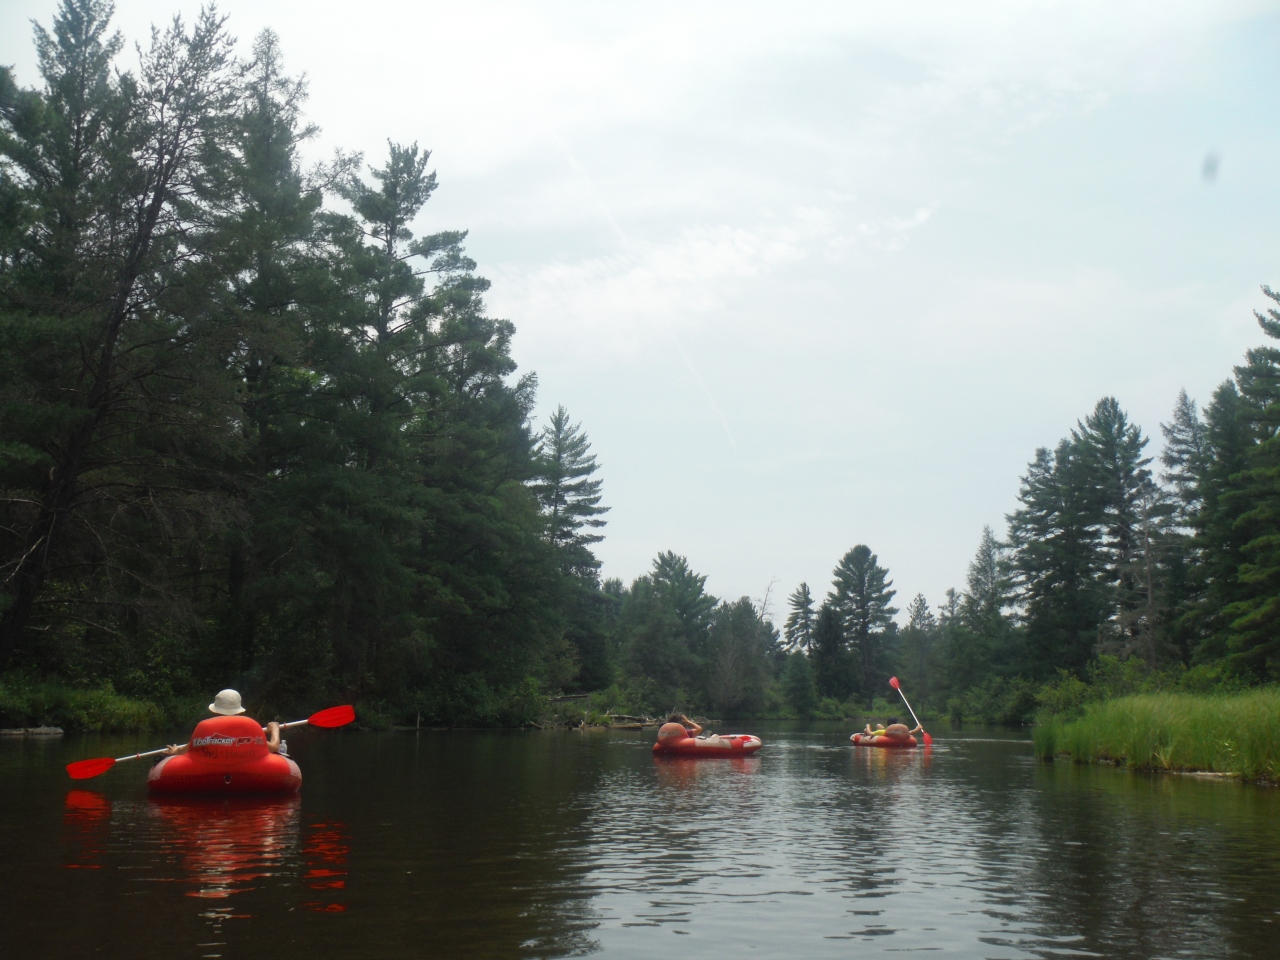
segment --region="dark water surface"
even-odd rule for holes
[[[1024,735],[977,732],[942,734],[930,751],[854,750],[843,725],[756,724],[766,744],[755,758],[722,761],[653,759],[650,732],[300,732],[289,738],[305,777],[301,797],[283,801],[161,803],[147,798],[144,761],[121,765],[97,780],[72,784],[61,769],[68,760],[151,747],[162,738],[71,737],[58,741],[0,741],[0,955],[18,957],[427,958],[606,956],[613,958],[874,957],[920,952],[943,957],[1280,958],[1280,790],[1035,761]]]

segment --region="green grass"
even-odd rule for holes
[[[1133,695],[1086,705],[1080,719],[1066,720],[1051,715],[1043,716],[1033,732],[1036,753],[1044,759],[1065,755],[1079,762],[1113,761],[1140,769],[1226,773],[1249,779],[1280,780],[1280,688],[1273,687],[1226,694],[1157,693]]]
[[[20,677],[0,677],[0,728],[57,726],[68,732],[104,731],[130,732],[162,729],[166,725],[164,711],[155,703],[127,698],[115,692],[109,684],[92,688],[75,687],[53,681],[34,681]]]

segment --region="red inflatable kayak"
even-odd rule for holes
[[[195,728],[186,754],[168,757],[153,767],[148,777],[148,787],[154,793],[207,793],[211,794],[292,793],[299,790],[302,781],[300,769],[292,759],[269,751],[262,726],[246,716],[219,716],[202,721]]]
[[[719,736],[727,745],[717,745],[709,739],[700,739],[688,737],[678,740],[656,743],[653,748],[654,755],[686,756],[712,758],[739,757],[752,754],[763,746],[760,738],[753,735],[733,734]]]
[[[855,746],[888,748],[893,749],[912,748],[918,746],[918,742],[913,735],[905,738],[895,738],[884,736],[871,736],[861,733],[856,733],[851,736],[851,740]]]

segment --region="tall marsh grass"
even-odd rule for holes
[[[1065,755],[1079,762],[1115,761],[1141,769],[1218,772],[1253,779],[1280,780],[1280,688],[1264,688],[1224,694],[1197,694],[1170,692],[1133,695],[1085,705],[1082,717],[1072,720],[1050,715],[1043,715],[1033,734],[1037,754],[1044,759]]]

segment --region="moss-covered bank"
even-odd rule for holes
[[[1035,749],[1042,758],[1065,756],[1079,762],[1111,761],[1149,770],[1215,772],[1275,782],[1280,780],[1280,688],[1270,687],[1228,694],[1204,695],[1172,692],[1134,695],[1086,705],[1077,720],[1050,715],[1042,716],[1034,731]]]

